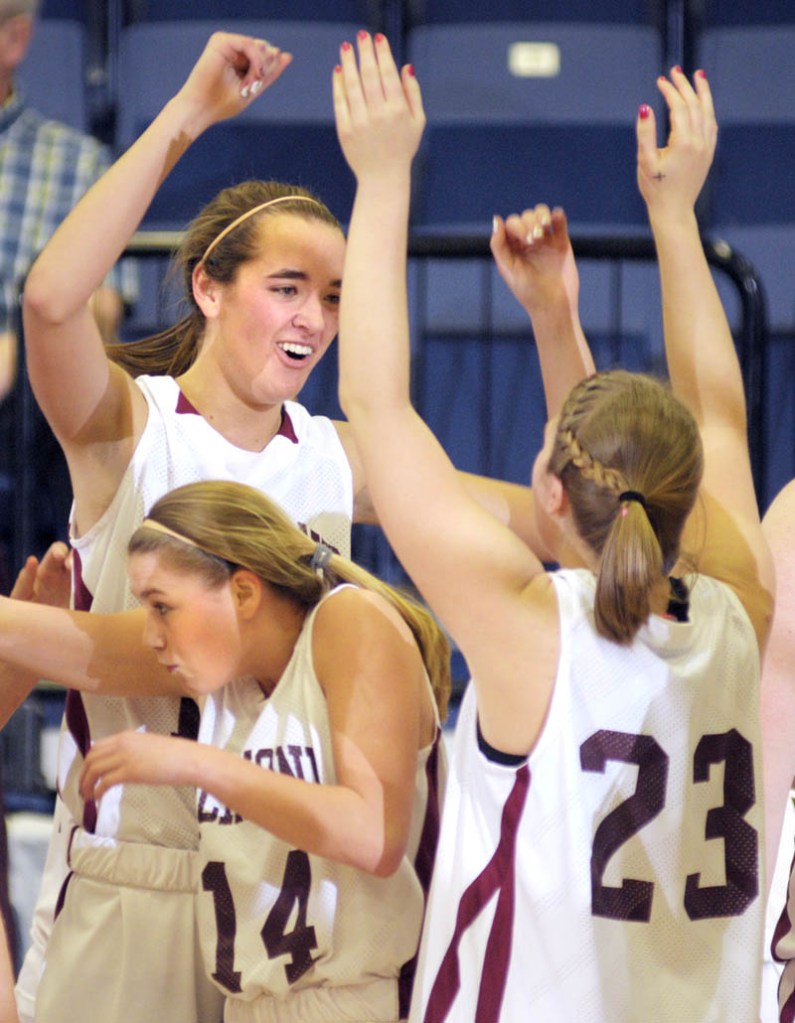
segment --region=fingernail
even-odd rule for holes
[[[341,45],[341,49],[346,52],[351,50],[351,43],[348,41],[344,41]]]
[[[701,69],[698,69],[696,73],[698,77],[703,78],[701,79],[706,79],[706,74],[705,70]]]
[[[250,89],[249,85],[245,85],[241,90],[240,94],[242,98],[248,98]]]
[[[334,74],[338,74],[342,72],[342,68],[341,65],[337,64],[334,68]]]
[[[538,224],[533,227],[533,236],[535,239],[539,239],[543,238],[544,232],[542,227]]]
[[[492,219],[492,234],[495,234],[497,232],[499,224],[496,214]]]
[[[383,33],[379,32],[377,32],[374,38],[377,43],[382,43],[385,41],[385,37]]]
[[[650,107],[646,104],[642,104],[639,109],[638,113],[640,120],[645,120],[649,117],[650,113]]]
[[[368,33],[364,30],[363,29],[358,32],[357,36],[360,41],[365,41],[368,37]]]
[[[261,90],[262,86],[262,82],[260,80],[256,80],[252,83],[251,90],[251,94],[255,95]]]
[[[677,65],[672,69],[677,73],[680,74],[683,74],[681,66]]]
[[[413,64],[408,64],[407,67],[407,72],[411,77],[415,77],[415,69]]]

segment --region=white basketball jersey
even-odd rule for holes
[[[138,606],[127,581],[127,542],[155,501],[174,487],[202,480],[233,480],[251,485],[276,500],[295,521],[304,525],[344,554],[349,556],[353,498],[352,472],[332,421],[324,417],[312,417],[299,403],[285,402],[281,429],[262,452],[251,452],[232,445],[186,401],[173,377],[139,377],[136,381],[148,403],[148,419],[135,453],[113,500],[101,518],[84,536],[72,538],[76,562],[75,607],[104,613]],[[74,820],[93,833],[126,841],[195,849],[197,838],[194,789],[119,785],[104,796],[99,806],[82,801],[77,786],[84,756],[94,739],[124,730],[142,728],[155,732],[196,737],[199,712],[194,700],[172,698],[124,699],[69,692],[60,749],[59,789]]]
[[[784,965],[778,988],[779,1023],[795,1023],[795,859],[792,860],[786,894],[786,900],[775,928],[771,943],[771,950],[774,960]]]
[[[386,879],[298,850],[230,811],[206,792],[199,792],[201,886],[197,914],[207,971],[227,995],[247,1001],[265,996],[280,999],[308,988],[363,986],[382,979],[393,982],[386,990],[392,1007],[389,1019],[405,1018],[429,880],[438,835],[439,797],[446,773],[443,746],[438,729],[434,743],[418,754],[413,812],[407,849],[399,869]],[[250,760],[262,767],[318,784],[336,784],[326,700],[313,668],[311,635],[317,607],[308,616],[288,666],[272,694],[266,699],[255,680],[234,681],[209,698],[202,716],[200,740]],[[360,1019],[384,1019],[383,1006],[368,1006],[363,993]]]
[[[759,658],[756,637],[744,609],[727,586],[705,577],[694,579],[686,624],[653,616],[627,648],[598,637],[593,623],[594,576],[585,570],[555,572],[561,631],[560,663],[544,730],[528,760],[511,767],[487,758],[478,746],[476,690],[468,686],[457,727],[437,859],[411,1017],[413,1023],[635,1023],[753,1023],[758,1019],[764,905],[759,708]]]

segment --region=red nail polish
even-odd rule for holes
[[[362,41],[366,40],[368,37],[368,33],[364,30],[359,30],[358,34],[358,38],[361,42]]]
[[[334,68],[334,72],[337,74],[341,73],[342,69],[341,65],[337,64]]]
[[[676,65],[673,70],[679,74],[683,74],[681,66],[677,65]]]
[[[385,40],[385,35],[379,32],[375,35],[374,39],[375,39],[376,43],[383,43]]]
[[[415,69],[413,65],[414,64],[408,64],[407,67],[407,72],[411,77],[415,77]]]
[[[703,78],[701,79],[706,79],[706,73],[703,69],[699,69],[696,73],[698,77]]]
[[[642,104],[639,108],[638,114],[641,120],[645,120],[649,117],[650,113],[650,107],[646,104]]]
[[[347,41],[346,41],[341,44],[341,49],[346,52],[351,50],[351,43]]]

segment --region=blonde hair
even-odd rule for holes
[[[450,688],[450,649],[448,640],[429,611],[415,600],[397,591],[348,559],[332,553],[325,557],[322,570],[312,563],[318,544],[300,530],[278,506],[260,491],[238,482],[204,481],[181,486],[156,501],[147,518],[172,533],[143,524],[134,533],[128,545],[129,553],[163,553],[175,569],[199,575],[209,587],[219,587],[226,583],[237,567],[248,569],[270,587],[308,609],[316,605],[330,589],[346,581],[380,594],[399,612],[411,630],[419,647],[442,720],[446,717]]]
[[[110,344],[105,348],[109,357],[133,376],[144,374],[179,376],[191,366],[198,355],[205,328],[205,319],[193,296],[193,272],[200,263],[210,278],[222,284],[232,283],[241,265],[256,258],[261,250],[259,226],[263,218],[288,215],[321,222],[342,231],[340,223],[318,197],[305,188],[273,181],[250,180],[222,190],[191,222],[174,257],[170,275],[181,273],[184,301],[189,310],[176,324],[152,336],[136,341]]]
[[[579,535],[599,558],[594,619],[598,633],[622,645],[630,642],[649,615],[652,588],[668,575],[679,557],[683,526],[696,501],[703,471],[703,452],[698,427],[690,412],[661,381],[645,375],[618,370],[596,374],[574,387],[560,415],[548,469],[562,481]]]

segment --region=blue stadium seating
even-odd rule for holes
[[[283,49],[293,52],[294,61],[279,81],[237,118],[215,126],[193,145],[160,190],[147,217],[147,227],[181,228],[220,188],[251,177],[277,178],[313,188],[344,221],[348,218],[355,184],[341,153],[334,128],[331,89],[332,68],[337,61],[340,43],[353,35],[360,25],[283,22],[275,30],[273,22],[239,22],[239,31],[263,37],[276,37]],[[141,22],[122,30],[119,60],[119,103],[117,145],[125,149],[180,87],[215,26],[206,22]]]
[[[86,28],[82,21],[75,20],[42,18],[37,22],[29,50],[17,76],[27,102],[48,117],[62,121],[81,131],[89,130],[85,76],[86,60]]]

